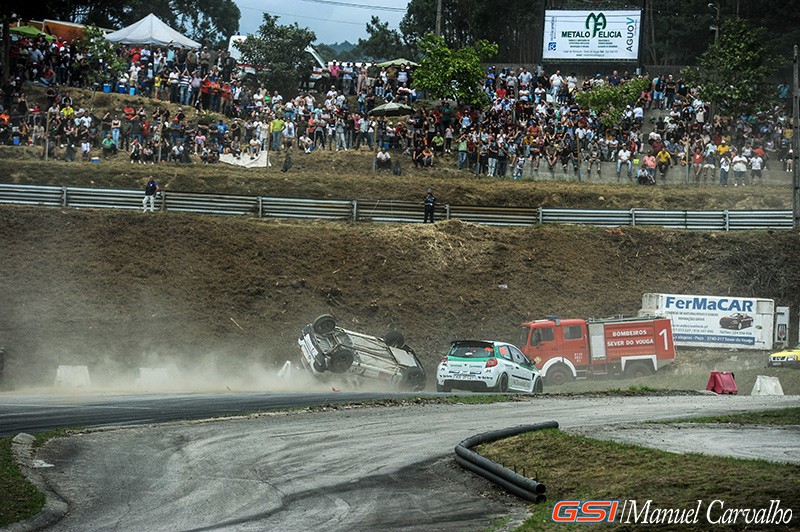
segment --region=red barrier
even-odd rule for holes
[[[718,394],[731,394],[735,395],[739,393],[734,379],[734,375],[732,372],[722,371],[712,371],[707,385],[706,390],[711,390]]]

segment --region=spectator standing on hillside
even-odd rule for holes
[[[145,195],[143,199],[143,212],[147,212],[147,205],[149,201],[150,207],[150,212],[154,212],[155,200],[156,193],[159,191],[159,187],[151,174],[145,188]]]
[[[732,161],[734,173],[734,186],[745,186],[745,180],[747,168],[748,161],[746,157],[741,153],[737,153],[734,157]]]
[[[435,202],[435,198],[433,194],[431,189],[428,189],[426,195],[423,200],[424,210],[424,218],[423,223],[429,222],[434,223]]]

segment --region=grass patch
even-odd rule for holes
[[[722,500],[725,508],[768,508],[772,499],[781,500],[781,508],[791,508],[797,501],[796,495],[800,485],[800,465],[775,463],[758,460],[742,460],[693,454],[680,455],[636,446],[570,435],[557,430],[546,430],[521,435],[477,448],[477,452],[508,467],[526,471],[528,476],[547,485],[548,503],[532,507],[532,515],[517,531],[573,530],[570,526],[554,523],[551,518],[554,503],[560,500],[635,500],[640,506],[652,499],[651,508],[694,509],[703,500],[697,525],[659,525],[658,530],[708,529],[712,527],[706,520],[706,511],[712,500]],[[741,530],[754,528],[741,523],[729,526],[715,525],[714,530]],[[646,525],[625,525],[611,523],[603,525],[602,529],[636,529]],[[799,519],[796,506],[789,528],[796,527]],[[582,530],[585,525],[575,525],[575,530]],[[719,518],[718,512],[713,512],[711,518]]]
[[[701,417],[689,419],[671,420],[658,422],[661,423],[729,423],[750,424],[773,425],[800,425],[800,408],[786,408],[754,412],[749,412],[719,416]]]
[[[12,457],[11,450],[12,437],[0,438],[0,527],[35,516],[45,505],[45,496],[34,487],[24,475]]]

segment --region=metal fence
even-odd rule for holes
[[[753,211],[737,210],[702,211],[633,209],[626,210],[498,207],[455,205],[437,205],[436,219],[456,219],[472,223],[490,225],[528,226],[538,224],[577,224],[605,227],[632,226],[717,231],[792,228],[792,210]],[[264,218],[319,219],[383,223],[413,223],[422,221],[423,205],[412,202],[362,200],[325,200],[228,195],[162,191],[157,198],[156,208],[167,211],[230,215],[252,215]],[[72,187],[0,184],[0,204],[33,205],[60,207],[86,208],[142,209],[142,191]]]

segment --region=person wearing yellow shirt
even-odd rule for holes
[[[285,125],[284,121],[281,117],[277,117],[270,122],[270,131],[272,134],[272,145],[271,149],[274,151],[278,151],[280,149],[281,143],[282,132]]]
[[[668,169],[673,166],[671,154],[667,150],[664,146],[658,153],[656,157],[658,168],[661,174],[661,179],[664,180]]]
[[[722,140],[717,148],[717,153],[720,157],[720,158],[724,155],[728,154],[730,151],[730,147],[727,142],[726,140]]]

